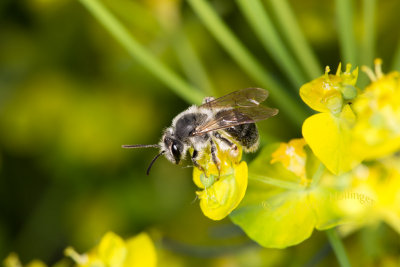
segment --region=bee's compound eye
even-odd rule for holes
[[[178,146],[180,146],[175,142],[173,142],[171,146],[171,151],[174,157],[176,164],[178,164],[180,160],[181,154],[181,152]]]
[[[174,144],[173,143],[172,148],[173,153],[178,151],[178,149],[176,145]]]

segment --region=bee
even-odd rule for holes
[[[204,98],[202,105],[198,106],[194,105],[177,115],[172,121],[172,125],[164,130],[161,140],[158,144],[144,145],[123,145],[122,148],[157,148],[161,151],[154,157],[149,166],[146,173],[148,175],[153,164],[161,155],[165,155],[168,160],[174,164],[178,164],[190,154],[193,165],[203,171],[204,170],[197,161],[206,151],[210,151],[212,160],[219,171],[220,169],[220,161],[216,155],[217,145],[221,151],[229,151],[230,155],[234,157],[238,155],[239,151],[237,145],[242,146],[245,152],[253,152],[258,148],[259,142],[259,135],[255,122],[269,118],[278,114],[278,109],[261,106],[260,104],[268,98],[268,91],[260,88],[247,88],[233,92],[219,98],[208,97]]]

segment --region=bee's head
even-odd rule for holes
[[[155,156],[151,162],[147,170],[147,176],[149,173],[151,168],[154,163],[160,156],[164,154],[168,160],[178,165],[180,161],[185,152],[185,147],[182,141],[179,140],[175,137],[171,128],[167,128],[159,144],[147,145],[123,145],[122,148],[147,148],[152,147],[160,149],[160,153]]]
[[[160,141],[161,150],[164,151],[166,158],[173,163],[177,164],[181,161],[184,151],[184,144],[179,140],[175,138],[170,133],[166,132],[163,137],[161,143]]]

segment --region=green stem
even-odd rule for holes
[[[271,92],[272,97],[282,111],[284,111],[295,124],[300,127],[303,121],[307,115],[305,106],[299,101],[295,101],[294,98],[285,91],[268,72],[250,53],[244,46],[222,21],[207,1],[201,0],[187,0],[193,9],[202,20],[208,29],[231,56],[234,58],[247,74]]]
[[[399,39],[396,51],[392,62],[392,66],[391,70],[395,70],[400,71],[400,41]]]
[[[198,87],[202,89],[207,95],[212,96],[217,96],[216,92],[209,78],[202,62],[195,50],[192,44],[185,34],[180,31],[176,31],[174,35],[174,49],[176,53],[181,64],[183,70],[190,81]]]
[[[306,82],[306,79],[295,61],[286,48],[277,31],[273,25],[271,20],[260,0],[236,0],[242,12],[261,41],[264,47],[269,54],[275,61],[284,73],[286,73],[292,84],[295,86],[293,88],[297,94],[299,89]]]
[[[329,241],[337,258],[341,267],[349,267],[351,266],[348,258],[343,244],[340,238],[334,228],[332,228],[325,231],[327,235]]]
[[[175,73],[167,67],[154,56],[144,47],[139,43],[134,38],[122,24],[110,13],[106,7],[97,0],[79,0],[92,14],[114,37],[130,54],[135,59],[169,87],[177,94],[190,103],[201,103],[202,99],[204,95],[198,90],[188,84],[184,81]]]
[[[293,190],[300,190],[305,188],[306,187],[302,186],[299,184],[291,182],[279,180],[274,178],[263,175],[253,174],[255,173],[249,173],[248,178],[249,176],[249,180],[252,180],[260,182],[265,184],[274,186],[286,189]]]
[[[360,52],[359,56],[359,60],[362,65],[373,66],[373,62],[375,46],[375,14],[376,0],[363,0],[363,19],[364,35]],[[361,75],[356,83],[362,88],[368,84],[369,80],[366,75]]]
[[[375,41],[375,14],[376,0],[363,0],[363,25],[364,29],[363,48],[361,51],[360,60],[362,64],[369,66],[373,65]]]
[[[282,32],[287,40],[293,51],[296,57],[299,61],[302,67],[308,76],[308,79],[314,79],[322,74],[323,69],[321,68],[319,63],[309,44],[307,42],[295,18],[295,16],[287,1],[288,0],[270,0],[271,5],[275,12],[276,16],[281,28]]]
[[[338,32],[341,50],[342,55],[342,59],[346,64],[349,63],[353,64],[358,65],[356,54],[356,45],[354,33],[352,11],[353,0],[336,0],[336,14],[339,31]]]

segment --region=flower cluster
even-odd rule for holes
[[[302,86],[300,90],[300,95],[304,102],[319,113],[311,116],[304,121],[302,131],[304,139],[294,139],[286,143],[272,144],[264,148],[257,158],[249,166],[249,185],[243,201],[230,215],[233,222],[241,227],[249,237],[266,247],[282,248],[300,243],[310,236],[314,228],[324,230],[350,222],[344,230],[351,231],[368,224],[384,221],[400,234],[400,156],[396,153],[400,148],[400,72],[394,72],[384,75],[381,70],[381,62],[378,58],[375,62],[375,72],[364,67],[372,82],[364,90],[356,87],[358,69],[351,71],[351,65],[347,65],[345,73],[341,71],[340,65],[335,75],[331,74],[328,66],[324,75]]]
[[[153,243],[149,236],[145,233],[141,233],[124,241],[121,237],[112,232],[107,232],[101,239],[100,243],[88,253],[81,254],[77,253],[72,247],[65,248],[65,255],[71,258],[75,262],[77,267],[137,267],[155,267],[157,264],[157,260],[156,251]],[[23,266],[16,253],[11,253],[4,261],[4,267],[21,267]],[[47,267],[46,264],[39,260],[33,260],[24,267]],[[59,263],[53,266],[71,266],[71,264],[63,263],[61,260]]]
[[[10,253],[4,261],[4,267],[21,267],[23,266],[19,258],[17,254],[15,253]],[[24,266],[27,267],[47,267],[47,265],[41,261],[39,260],[32,260],[32,261],[25,265]]]
[[[333,174],[341,174],[351,170],[364,160],[372,160],[389,155],[400,149],[400,73],[396,71],[383,75],[381,68],[381,59],[376,59],[375,64],[375,73],[367,68],[363,68],[369,75],[373,82],[363,90],[355,87],[358,73],[358,68],[350,73],[351,65],[347,65],[346,70],[343,74],[339,66],[336,75],[329,75],[329,67],[323,76],[303,85],[300,89],[300,95],[306,104],[320,113],[310,117],[304,122],[302,131],[305,139],[315,154]]]
[[[391,154],[399,150],[400,146],[400,74],[397,70],[385,75],[381,72],[381,60],[377,59],[375,63],[375,74],[369,68],[364,68],[369,75],[372,82],[354,102],[353,109],[357,117],[357,122],[353,127],[354,138],[357,142],[356,151],[359,155],[363,155],[364,159],[369,160],[383,157]]]
[[[147,234],[142,233],[125,241],[113,232],[107,232],[102,238],[99,244],[89,252],[84,254],[78,254],[73,248],[69,247],[65,250],[65,254],[73,259],[76,263],[78,267],[104,267],[108,266],[119,267],[133,267],[137,266],[144,267],[151,267],[156,266],[157,261],[155,248],[153,243]]]

